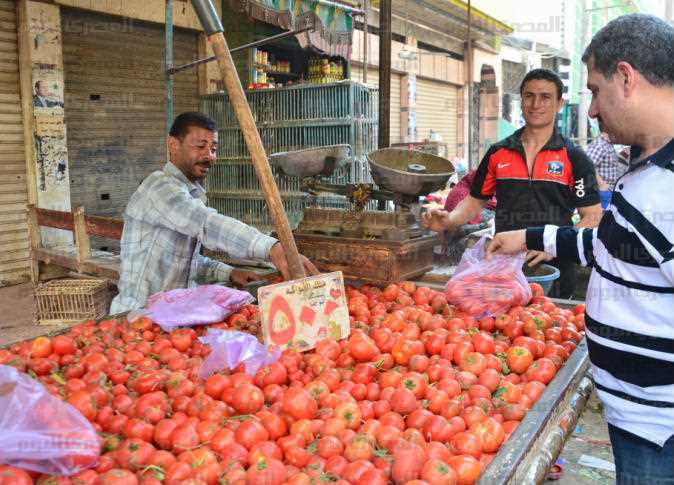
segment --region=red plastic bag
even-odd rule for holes
[[[9,366],[0,365],[0,463],[51,475],[62,475],[69,476],[96,465],[100,452],[100,442],[97,434],[91,423],[72,406],[51,395],[41,383]]]
[[[487,238],[483,237],[471,248],[466,249],[454,274],[447,284],[446,291],[447,301],[475,318],[481,318],[497,316],[507,312],[512,306],[525,305],[531,300],[532,292],[522,270],[526,255],[525,251],[515,256],[495,255],[489,261],[485,257],[485,246]]]

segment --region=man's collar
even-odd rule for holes
[[[551,137],[541,149],[542,150],[560,150],[566,145],[563,136],[554,128]],[[514,133],[504,140],[509,148],[515,149],[522,146],[522,137],[525,127],[523,127],[514,132]]]
[[[187,185],[191,194],[196,190],[200,193],[205,193],[205,190],[201,184],[197,182],[193,182],[189,180],[179,168],[169,161],[165,164],[164,168],[164,172],[176,178]]]
[[[664,168],[668,168],[674,159],[674,139],[672,139],[655,153],[646,159],[637,162],[642,150],[640,146],[631,146],[630,151],[630,165],[636,165],[641,166],[647,163],[652,163]]]

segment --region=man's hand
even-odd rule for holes
[[[450,213],[442,209],[433,209],[422,214],[422,224],[427,228],[435,232],[441,233],[448,230],[449,231],[453,230]]]
[[[262,276],[255,272],[237,269],[233,269],[230,274],[230,282],[231,282],[240,287],[242,287],[251,282],[255,281],[259,281],[264,279]]]
[[[584,207],[578,208],[578,211],[581,218],[576,227],[579,228],[593,228],[598,226],[603,216],[603,210],[600,204],[595,204],[595,205]]]
[[[542,251],[531,250],[527,251],[526,259],[529,267],[533,267],[542,262],[547,261],[554,259],[554,257],[548,253]]]
[[[487,258],[491,258],[494,254],[515,254],[526,250],[526,230],[515,230],[517,231],[512,231],[497,233],[487,247]]]
[[[270,252],[270,258],[272,263],[279,271],[282,275],[284,280],[289,280],[290,276],[288,264],[285,252],[280,242],[273,245]],[[311,261],[309,261],[305,256],[301,255],[300,256],[301,261],[306,272],[310,276],[319,274],[318,270]]]

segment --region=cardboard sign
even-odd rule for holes
[[[258,290],[258,300],[262,323],[262,329],[265,345],[278,347],[282,349],[291,347],[301,352],[314,348],[317,342],[326,338],[338,340],[348,337],[350,332],[349,317],[342,272],[335,272],[262,287]]]

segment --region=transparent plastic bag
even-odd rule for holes
[[[0,463],[47,474],[69,476],[96,465],[100,452],[100,443],[99,438],[92,424],[71,405],[51,395],[41,383],[9,366],[0,365]]]
[[[245,370],[249,375],[253,375],[262,367],[273,363],[277,361],[281,353],[279,349],[271,351],[259,342],[255,336],[242,332],[208,328],[206,336],[200,337],[199,341],[211,347],[211,352],[200,366],[199,373],[199,379],[206,379],[212,374],[227,369],[232,370],[241,364],[245,364]]]
[[[194,288],[178,289],[157,293],[151,296],[142,311],[134,312],[127,317],[131,322],[142,316],[147,316],[161,327],[164,331],[169,332],[178,327],[191,326],[214,323],[225,320],[228,316],[254,301],[251,293],[219,285],[203,285]]]
[[[485,259],[487,236],[480,239],[472,248],[466,249],[454,274],[447,284],[446,291],[447,301],[475,318],[481,318],[497,316],[507,312],[512,306],[525,305],[531,300],[532,295],[531,290],[522,269],[526,256],[525,252],[515,255],[495,255],[489,260]]]

